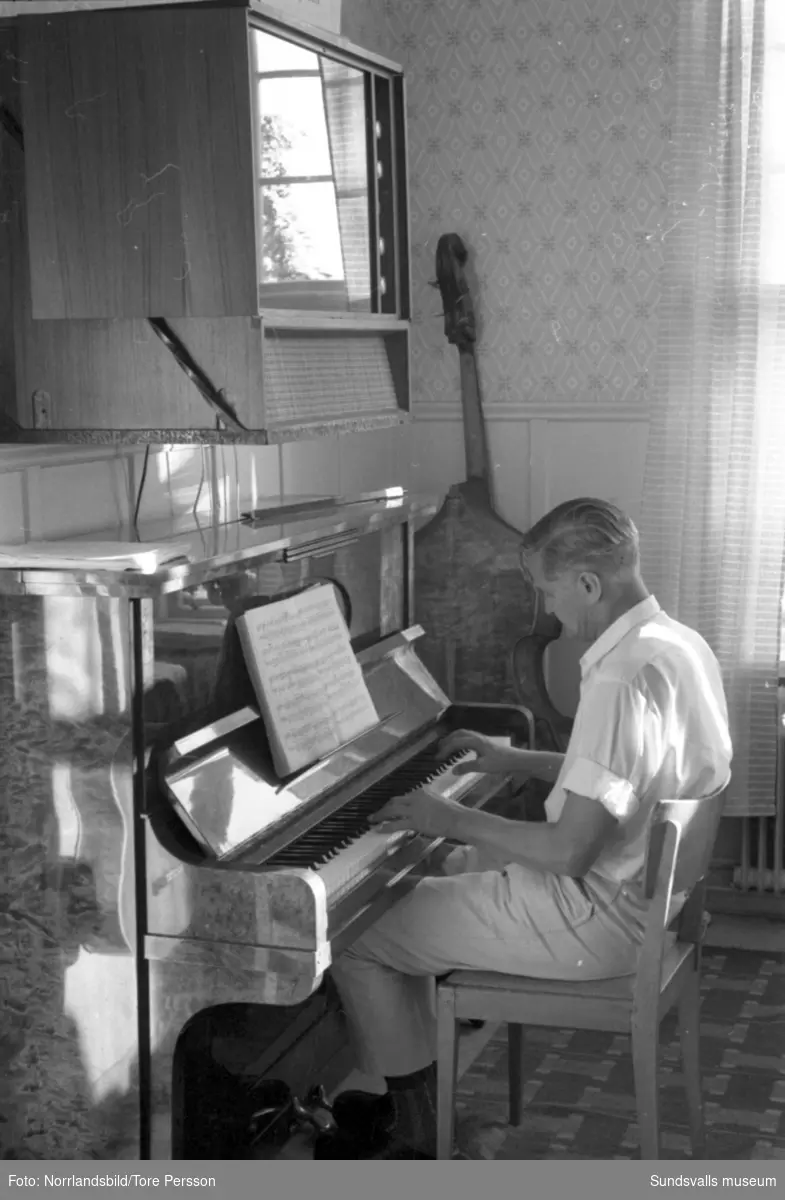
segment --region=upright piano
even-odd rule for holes
[[[332,962],[361,932],[433,867],[439,840],[371,828],[367,818],[388,799],[423,784],[473,807],[490,804],[510,781],[474,773],[454,775],[456,760],[442,760],[438,744],[449,731],[463,726],[532,745],[533,715],[519,706],[451,702],[419,659],[411,567],[414,528],[435,512],[434,501],[394,491],[347,499],[302,499],[281,504],[221,527],[142,530],[142,539],[189,541],[189,558],[148,574],[91,570],[0,571],[0,693],[5,725],[0,766],[10,814],[0,852],[0,876],[11,885],[7,910],[10,983],[4,1006],[10,1092],[0,1103],[6,1122],[6,1157],[79,1158],[182,1157],[187,1143],[174,1063],[183,1033],[197,1015],[228,1003],[296,1010],[322,990]],[[235,617],[250,606],[328,581],[335,585],[379,720],[377,726],[290,778],[278,779],[237,636]]]

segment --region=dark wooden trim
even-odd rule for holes
[[[395,132],[393,147],[395,169],[396,199],[396,255],[399,273],[397,291],[398,310],[401,318],[408,320],[411,314],[409,199],[407,161],[406,118],[406,82],[402,75],[392,81],[392,127]]]

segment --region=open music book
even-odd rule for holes
[[[332,584],[325,584],[249,611],[237,618],[237,627],[247,666],[265,721],[277,775],[286,776],[314,762],[379,723],[379,717],[351,645],[349,633]]]

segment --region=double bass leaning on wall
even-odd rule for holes
[[[444,233],[438,240],[435,257],[436,284],[441,298],[446,341],[458,351],[466,469],[466,481],[451,487],[438,514],[415,536],[415,617],[426,631],[417,648],[423,662],[453,702],[520,703],[533,712],[538,747],[562,750],[572,724],[551,702],[544,679],[543,660],[547,646],[561,634],[559,621],[545,613],[520,569],[520,532],[497,513],[492,494],[492,477],[476,353],[477,321],[467,274],[468,250],[458,233]]]

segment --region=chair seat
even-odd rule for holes
[[[549,995],[556,997],[573,997],[578,993],[598,999],[631,999],[635,975],[595,981],[569,981],[547,980],[495,972],[471,971],[459,970],[451,973],[444,981],[444,985],[464,990],[489,991],[502,991],[510,993]]]
[[[494,972],[458,970],[449,974],[441,985],[466,991],[495,991],[532,996],[574,999],[578,997],[595,1000],[620,1001],[632,1001],[635,974],[613,978],[590,981],[569,981],[551,980]],[[663,957],[662,982],[663,990],[667,987],[669,981],[693,952],[693,945],[677,942],[668,947]]]

